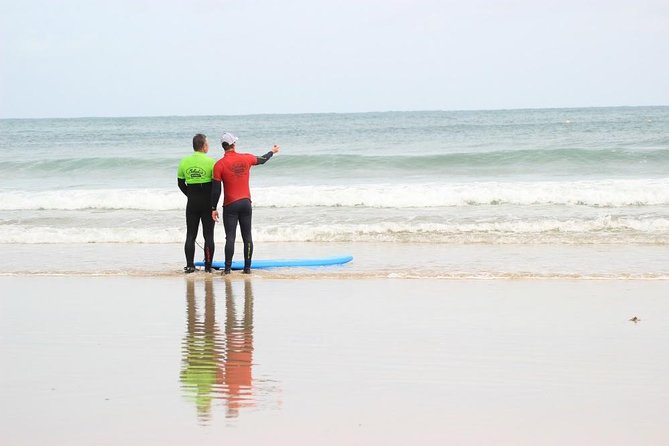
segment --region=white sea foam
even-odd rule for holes
[[[41,227],[26,227],[18,225],[5,225],[0,232],[0,243],[41,244],[95,243],[168,243],[183,242],[186,230],[181,228],[145,229],[100,227],[96,228],[58,227],[45,226]]]
[[[125,209],[130,210],[146,210],[155,211],[181,209],[185,206],[186,198],[178,191],[158,189],[89,189],[85,190],[19,191],[0,191],[0,210],[84,210],[88,209],[117,210]]]
[[[429,223],[418,224],[406,222],[382,222],[370,224],[308,224],[286,225],[255,225],[254,230],[254,240],[261,242],[417,242],[446,243],[528,243],[532,244],[551,243],[569,244],[576,243],[638,243],[669,244],[669,218],[613,218],[607,216],[586,220],[547,218],[532,220],[511,220],[491,222]],[[183,243],[185,227],[146,228],[110,227],[31,226],[16,224],[1,225],[0,243]],[[222,228],[217,228],[217,237],[223,237]]]
[[[269,188],[256,190],[256,204],[261,206],[294,207],[321,206],[340,207],[404,208],[421,207],[440,207],[511,204],[524,205],[581,205],[605,207],[614,207],[669,204],[669,179],[646,179],[642,180],[623,180],[544,182],[487,182],[424,184],[393,184],[305,187]]]
[[[549,218],[536,221],[512,221],[461,223],[427,223],[423,224],[401,223],[351,224],[321,225],[293,225],[289,227],[278,227],[266,226],[255,229],[255,238],[262,241],[285,242],[311,241],[322,242],[335,241],[348,242],[353,241],[459,243],[603,243],[669,243],[669,219],[659,218],[642,220],[603,217],[589,220],[564,220]]]
[[[510,204],[521,205],[580,205],[602,207],[669,205],[669,177],[663,179],[517,182],[490,182],[409,184],[369,184],[338,186],[314,186],[258,187],[252,189],[254,205],[258,207],[360,207],[383,208],[419,208]],[[91,189],[83,190],[19,191],[0,191],[0,210],[78,210],[93,209],[162,211],[183,209],[186,199],[178,190],[162,189]]]

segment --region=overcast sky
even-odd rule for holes
[[[669,105],[669,0],[630,1],[547,0],[323,0],[105,0],[0,0],[0,118],[25,117],[128,116],[477,109],[636,105]]]

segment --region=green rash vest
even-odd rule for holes
[[[177,178],[185,180],[186,184],[200,184],[212,182],[212,174],[215,161],[202,152],[194,152],[193,154],[182,159],[178,167]]]

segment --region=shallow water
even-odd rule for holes
[[[6,445],[105,444],[265,444],[289,437],[294,444],[406,444],[414,440],[435,444],[553,444],[662,445],[669,434],[664,416],[669,408],[669,360],[664,347],[669,340],[669,304],[665,281],[549,281],[329,280],[273,280],[260,277],[195,277],[0,277],[0,344],[3,354],[0,382],[0,437]],[[638,324],[627,320],[638,315]]]

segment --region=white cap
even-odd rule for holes
[[[230,133],[225,132],[221,137],[221,143],[226,143],[230,145],[231,145],[235,144],[238,139],[237,137]]]

